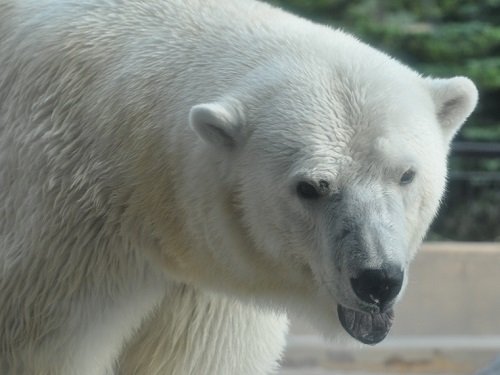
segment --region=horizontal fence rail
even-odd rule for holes
[[[499,158],[500,161],[500,142],[454,142],[452,146],[452,155],[458,157],[466,159],[469,158]],[[462,181],[489,182],[496,183],[500,182],[500,171],[451,171],[449,175],[450,180],[457,181]]]
[[[458,155],[470,156],[485,157],[500,157],[500,142],[454,142],[452,146],[452,150],[453,154]]]

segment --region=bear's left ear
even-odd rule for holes
[[[243,138],[244,117],[242,113],[241,107],[237,101],[220,101],[209,103],[196,105],[191,108],[189,116],[189,122],[192,129],[206,142],[216,147],[233,148],[239,144]]]
[[[447,141],[450,141],[463,124],[467,118],[472,112],[477,104],[478,96],[478,92],[474,84],[470,79],[463,77],[455,77],[448,79],[428,79],[430,86],[432,95],[436,108],[438,121],[440,122],[444,134]]]

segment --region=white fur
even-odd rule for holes
[[[304,314],[329,337],[340,333],[335,304],[362,308],[350,289],[349,278],[359,267],[378,266],[386,258],[406,269],[437,209],[444,188],[448,142],[474,108],[478,93],[467,78],[440,80],[424,79],[406,67],[344,33],[308,22],[256,1],[177,0],[0,0],[0,315],[0,373],[11,375],[199,374],[263,374],[272,371],[282,349],[287,325],[283,310]],[[330,189],[320,205],[302,201],[294,191],[297,181],[328,182]],[[399,177],[409,166],[417,170],[417,178],[410,186],[398,186]],[[355,230],[346,233],[346,223],[353,223]]]
[[[140,374],[156,375],[173,374],[231,374],[248,375],[269,373],[277,368],[276,360],[280,355],[285,342],[285,334],[287,330],[287,319],[283,315],[266,311],[230,298],[200,292],[188,287],[168,289],[161,306],[154,311],[152,318],[153,324],[147,322],[122,354],[117,373],[125,375]],[[257,341],[255,335],[260,332]]]

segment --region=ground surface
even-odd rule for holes
[[[436,375],[472,375],[483,369],[479,375],[500,375],[500,361],[494,362],[500,352],[500,336],[421,336],[393,337],[375,347],[348,347],[344,344],[329,343],[319,336],[311,335],[292,335],[289,340],[289,344],[283,360],[283,367],[279,375]]]

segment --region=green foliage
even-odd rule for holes
[[[496,126],[484,126],[478,125],[472,122],[461,131],[462,138],[469,140],[483,142],[487,142],[491,140],[496,140],[500,139],[500,119],[499,122]],[[459,168],[459,166],[456,167]]]
[[[418,56],[428,62],[449,63],[471,58],[486,57],[492,54],[500,45],[500,28],[479,22],[470,22],[465,25],[458,23],[448,24],[437,27],[432,25],[421,25],[417,30],[413,29],[406,33],[401,35],[399,48],[406,48],[413,56]]]
[[[392,54],[424,74],[430,76],[449,77],[457,75],[468,76],[477,84],[480,91],[480,105],[459,135],[459,140],[466,141],[500,142],[500,0],[390,0],[267,0],[274,4],[311,19],[350,31],[374,46]],[[454,157],[451,161],[452,175],[474,171],[480,179],[451,179],[448,196],[441,213],[434,226],[432,238],[463,240],[500,240],[500,158]]]

